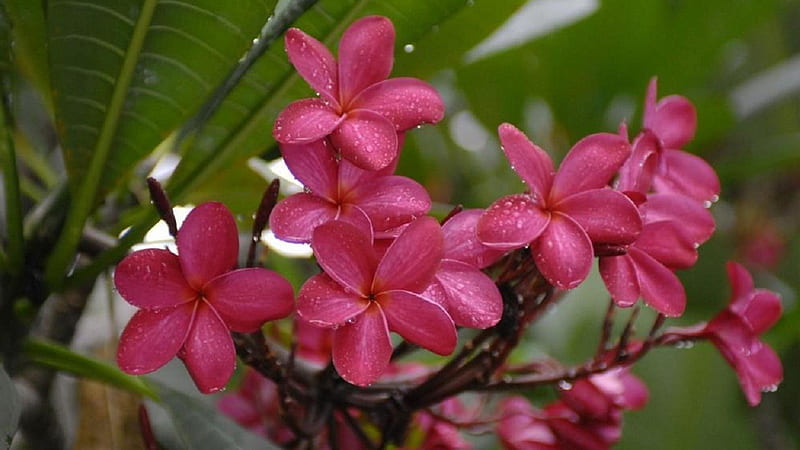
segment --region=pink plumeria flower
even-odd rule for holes
[[[314,228],[330,220],[340,220],[348,222],[369,232],[382,233],[407,223],[425,214],[430,210],[431,200],[426,190],[418,183],[406,177],[392,175],[388,170],[376,171],[366,171],[355,166],[346,160],[336,161],[335,154],[327,145],[326,139],[306,144],[285,144],[281,146],[285,162],[296,178],[303,183],[308,191],[289,196],[277,205],[270,216],[270,227],[278,238],[291,242],[310,242]]]
[[[732,289],[731,301],[728,306],[708,323],[688,328],[673,328],[665,332],[665,339],[678,341],[689,338],[708,338],[715,345],[726,360],[736,371],[740,384],[749,404],[754,407],[760,403],[762,391],[774,390],[783,379],[783,370],[781,362],[776,353],[758,337],[774,325],[781,315],[782,309],[780,297],[772,291],[754,288],[752,277],[746,269],[738,264],[729,261],[727,269]]]
[[[236,391],[221,397],[217,404],[219,410],[243,427],[280,445],[288,445],[295,437],[292,431],[281,419],[278,387],[275,383],[254,370],[248,369],[241,384]]]
[[[657,192],[670,192],[688,196],[702,202],[715,202],[720,191],[720,182],[713,168],[704,159],[680,149],[693,138],[696,130],[697,120],[696,110],[690,101],[683,96],[673,95],[664,98],[657,102],[657,81],[654,76],[649,83],[645,101],[643,125],[645,129],[651,130],[659,140],[664,150],[653,180],[654,186]]]
[[[442,263],[433,281],[423,295],[440,304],[446,309],[457,325],[472,328],[484,329],[496,324],[502,316],[503,306],[502,298],[494,281],[480,270],[494,262],[503,255],[503,251],[484,246],[477,238],[476,225],[483,211],[479,209],[469,209],[456,214],[441,227],[444,235],[444,251]]]
[[[418,428],[414,434],[421,434],[421,442],[412,448],[420,450],[468,450],[473,448],[472,444],[461,435],[457,426],[450,421],[444,420],[425,411],[421,411],[413,417]],[[439,404],[438,411],[439,415],[448,418],[454,418],[454,421],[468,421],[467,416],[472,415],[465,407],[457,397],[451,397]]]
[[[273,129],[273,134],[277,141],[284,144],[292,144],[312,142],[328,137],[343,157],[358,166],[368,170],[377,170],[389,165],[398,153],[398,133],[425,123],[437,123],[444,115],[444,103],[431,85],[414,78],[387,78],[392,69],[395,32],[392,24],[386,17],[370,16],[356,21],[344,33],[339,44],[339,63],[322,43],[294,27],[286,32],[286,49],[291,63],[321,98],[299,100],[291,104],[279,114]]]
[[[510,195],[497,200],[487,209],[478,222],[477,233],[479,240],[487,246],[506,250],[530,245],[533,256],[540,271],[549,282],[558,287],[569,289],[581,283],[589,273],[593,256],[593,244],[625,245],[633,241],[641,230],[642,224],[638,210],[632,201],[624,195],[607,187],[608,183],[631,153],[630,144],[620,136],[611,134],[595,134],[581,140],[570,151],[564,159],[558,172],[554,174],[553,164],[546,152],[531,142],[521,131],[509,124],[499,126],[499,134],[503,149],[513,168],[530,188],[530,193]]]
[[[204,393],[214,392],[224,387],[235,369],[235,351],[230,331],[251,332],[258,330],[265,322],[287,316],[293,309],[293,292],[289,282],[274,272],[261,268],[235,269],[239,245],[237,227],[231,214],[222,203],[205,203],[195,208],[187,217],[177,235],[178,256],[164,249],[149,249],[133,252],[121,261],[115,271],[115,286],[123,298],[140,309],[128,323],[120,338],[117,359],[119,367],[125,372],[137,375],[148,373],[160,368],[176,355],[182,359],[199,390]]]
[[[394,331],[410,342],[421,346],[441,355],[447,355],[454,350],[457,338],[453,321],[444,309],[434,302],[420,295],[431,282],[442,258],[443,238],[438,222],[429,217],[422,217],[409,224],[380,258],[375,254],[369,234],[346,222],[334,221],[321,225],[314,230],[311,244],[318,262],[325,271],[307,280],[299,293],[297,311],[300,317],[314,325],[334,329],[332,356],[334,366],[345,380],[356,385],[368,385],[378,379],[388,366],[392,352],[392,345],[389,332]]]

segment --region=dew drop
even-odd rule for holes
[[[412,44],[407,44],[405,45],[404,45],[403,49],[406,53],[410,53],[414,51],[415,50],[415,46]]]
[[[558,383],[558,387],[563,390],[571,390],[573,386],[572,383],[569,382],[565,380],[560,380]]]
[[[763,387],[762,388],[762,392],[776,392],[778,388],[778,386],[777,384],[773,384]]]

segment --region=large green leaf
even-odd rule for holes
[[[58,287],[75,250],[83,225],[100,193],[106,192],[119,182],[172,131],[188,118],[243,54],[272,10],[275,0],[245,0],[233,2],[221,2],[213,0],[105,0],[93,2],[70,0],[54,0],[48,3],[48,24],[51,73],[56,111],[56,119],[72,189],[72,202],[61,237],[48,263],[46,276],[51,286]]]
[[[0,367],[0,396],[3,400],[0,404],[0,447],[5,448],[10,448],[11,441],[16,431],[20,414],[20,406],[13,383],[1,364]]]
[[[247,431],[226,417],[205,402],[160,384],[156,384],[159,392],[160,402],[167,410],[178,433],[187,448],[192,450],[253,449],[261,449],[270,450],[278,447],[254,434]]]
[[[272,124],[279,111],[294,99],[313,95],[288,62],[282,44],[273,46],[261,57],[222,103],[217,111],[186,147],[183,159],[169,185],[171,196],[179,198],[207,177],[234,160],[255,155],[274,144],[271,134]],[[324,0],[309,9],[294,25],[332,47],[345,28],[358,17],[375,14],[389,17],[394,23],[397,34],[397,50],[401,51],[406,43],[413,42],[431,32],[434,27],[467,5],[470,0],[442,0],[434,2],[423,0]]]

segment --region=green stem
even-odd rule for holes
[[[77,249],[84,225],[94,207],[100,182],[108,157],[129,86],[158,0],[145,0],[120,71],[98,139],[84,180],[73,197],[69,211],[60,237],[46,264],[45,278],[52,289],[62,288],[64,277]]]
[[[4,103],[0,108],[0,165],[3,169],[3,178],[5,194],[5,202],[7,225],[7,270],[13,276],[18,276],[22,271],[24,263],[24,255],[23,218],[20,193],[20,189],[15,148],[8,129],[10,122],[7,108]]]
[[[154,388],[141,378],[128,375],[116,368],[103,362],[78,354],[63,346],[50,342],[28,338],[23,345],[23,352],[33,362],[80,377],[91,379],[106,383],[127,391],[147,397],[158,402],[159,397]]]

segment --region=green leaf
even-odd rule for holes
[[[173,198],[179,199],[210,175],[234,161],[255,155],[274,144],[271,134],[272,124],[279,111],[294,99],[313,95],[311,90],[297,75],[289,63],[281,43],[270,47],[225,99],[216,112],[185,148],[183,159],[169,183],[168,188]],[[443,0],[434,2],[423,0],[323,0],[308,10],[294,25],[332,47],[340,35],[351,22],[360,17],[373,14],[386,16],[393,21],[397,34],[397,50],[401,51],[406,43],[416,41],[432,31],[434,27],[466,6],[469,0]],[[396,76],[411,75],[397,72]]]
[[[141,378],[125,374],[117,368],[105,363],[74,352],[63,346],[53,343],[40,340],[28,339],[23,346],[24,353],[31,361],[84,378],[92,379],[109,384],[130,392],[142,395],[154,400],[158,400],[158,396],[155,390]]]
[[[43,2],[26,0],[4,0],[4,5],[13,29],[12,33],[14,44],[14,56],[16,68],[36,88],[48,110],[52,114],[52,101],[50,93],[50,86],[46,39],[46,31]]]
[[[75,251],[84,224],[99,196],[121,182],[132,168],[193,113],[249,46],[274,5],[274,0],[246,0],[234,2],[221,2],[214,0],[106,0],[95,2],[71,0],[54,0],[48,3],[49,50],[57,126],[71,183],[72,201],[63,232],[47,266],[46,277],[52,287],[58,287]]]
[[[10,448],[11,442],[17,428],[20,415],[20,406],[14,385],[12,381],[0,364],[0,398],[4,400],[0,404],[0,447],[6,448]]]
[[[244,429],[223,415],[209,404],[198,399],[169,388],[161,384],[156,384],[162,405],[166,408],[179,434],[187,448],[192,450],[249,449],[275,449],[279,448],[268,441]]]

